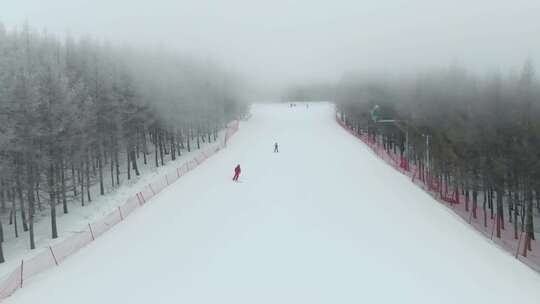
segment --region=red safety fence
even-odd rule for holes
[[[467,223],[519,260],[533,269],[540,272],[540,247],[535,240],[531,240],[531,250],[525,250],[524,249],[524,234],[521,230],[521,223],[517,229],[515,229],[514,223],[510,223],[506,218],[498,221],[502,228],[500,238],[495,235],[496,220],[496,216],[492,217],[490,212],[484,213],[482,208],[473,209],[472,201],[467,199],[460,191],[450,191],[443,186],[438,184],[437,180],[429,177],[422,179],[418,178],[418,168],[413,164],[409,164],[408,160],[403,157],[386,150],[383,145],[375,141],[365,133],[359,134],[344,122],[336,114],[336,122],[351,134],[359,139],[365,144],[378,156],[399,172],[411,178],[412,182],[421,188],[430,195],[437,201],[451,209]],[[522,255],[524,251],[526,252],[526,256]]]
[[[192,170],[219,151],[226,147],[228,140],[239,130],[239,121],[233,121],[226,126],[223,142],[206,148],[198,153],[195,157],[186,161],[179,167],[163,176],[157,180],[147,185],[139,192],[128,198],[126,202],[107,215],[100,219],[87,225],[87,229],[73,234],[59,242],[45,248],[36,255],[31,258],[24,260],[10,273],[0,280],[0,301],[14,293],[17,289],[22,288],[24,281],[33,276],[46,270],[59,265],[67,258],[100,236],[112,227],[122,221],[136,209],[146,203],[153,197],[187,173]]]

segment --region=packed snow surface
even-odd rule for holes
[[[56,268],[31,279],[5,303],[93,303],[312,303],[540,303],[540,276],[480,235],[400,174],[373,155],[370,150],[340,127],[334,120],[333,106],[329,104],[311,104],[309,108],[301,104],[291,109],[288,105],[258,105],[253,107],[251,120],[241,124],[240,131],[231,141],[228,147],[168,188],[126,220]],[[241,164],[242,174],[238,183],[232,182],[233,168]],[[279,143],[279,153],[272,152],[275,141]]]

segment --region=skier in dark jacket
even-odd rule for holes
[[[233,181],[238,181],[239,176],[241,172],[241,169],[239,164],[235,167],[234,171],[235,173],[233,177]]]
[[[278,144],[277,141],[274,145],[274,152],[279,152],[278,148]]]

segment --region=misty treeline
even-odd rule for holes
[[[330,83],[311,83],[313,84],[298,85],[294,85],[290,86],[283,90],[281,94],[281,100],[285,102],[296,101],[329,101],[334,100],[335,96],[335,85]]]
[[[60,40],[46,33],[37,33],[26,26],[20,30],[7,31],[0,24],[0,211],[5,222],[0,222],[0,241],[5,240],[3,225],[11,224],[16,238],[22,233],[29,233],[30,248],[35,249],[34,224],[37,212],[47,212],[50,217],[51,238],[58,238],[57,212],[68,213],[71,200],[84,206],[94,200],[93,193],[103,194],[121,183],[121,176],[130,179],[140,174],[140,165],[163,166],[168,159],[174,160],[184,151],[200,148],[201,143],[217,141],[218,131],[229,121],[242,115],[247,108],[239,97],[240,83],[235,76],[212,63],[195,61],[164,51],[139,51],[127,48],[115,47],[88,38]],[[0,260],[4,259],[0,242]]]
[[[520,72],[513,75],[496,74],[479,77],[457,67],[421,74],[415,77],[394,78],[349,76],[344,78],[337,89],[337,107],[342,119],[359,132],[368,132],[372,138],[384,144],[385,149],[407,158],[418,167],[418,177],[428,184],[438,184],[441,195],[461,193],[465,198],[466,209],[470,209],[475,219],[482,212],[484,225],[487,225],[486,214],[496,221],[496,236],[500,237],[502,229],[513,229],[515,239],[524,231],[525,248],[530,249],[534,234],[534,221],[540,211],[540,85],[534,74],[532,62],[527,61]],[[376,124],[372,119],[371,111],[375,105],[380,105],[380,121]],[[504,228],[504,219],[513,226]]]

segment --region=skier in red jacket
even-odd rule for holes
[[[234,173],[233,181],[238,181],[239,176],[241,172],[241,169],[239,163],[235,168],[234,170],[235,174]]]

